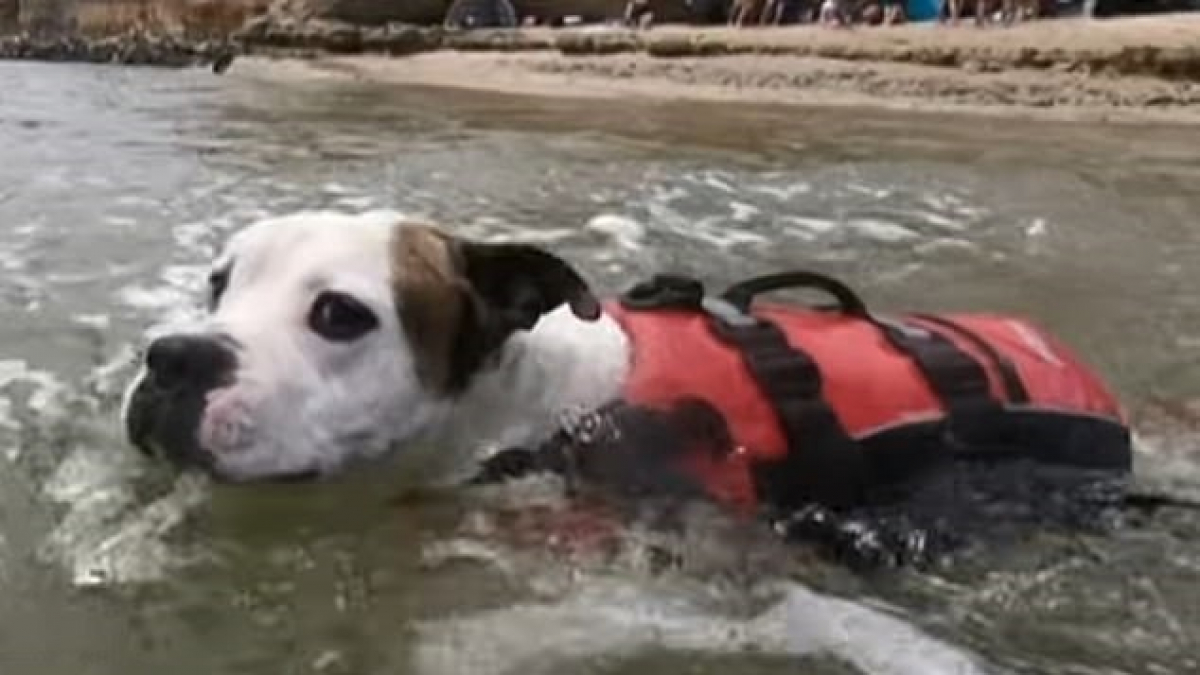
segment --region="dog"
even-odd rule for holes
[[[739,509],[807,513],[798,527],[812,529],[812,503],[844,509],[866,506],[948,456],[990,464],[1009,455],[1122,475],[1131,467],[1129,431],[1112,394],[1064,348],[1026,323],[1008,318],[919,318],[899,322],[874,318],[849,288],[819,275],[801,273],[753,280],[717,298],[705,297],[690,280],[635,288],[624,305],[600,302],[580,273],[561,258],[531,245],[474,241],[382,211],[355,215],[315,212],[262,220],[233,235],[211,268],[205,315],[193,324],[164,331],[150,341],[120,409],[128,438],[138,449],[231,482],[313,479],[386,458],[397,463],[397,485],[444,486],[468,483],[482,471],[495,479],[543,468],[649,492],[664,489],[710,497]],[[800,281],[833,294],[842,313],[779,308],[744,314],[752,294]],[[887,487],[879,492],[865,483],[867,477]],[[822,375],[822,361],[840,365]]]
[[[213,266],[208,282],[208,313],[199,322],[152,339],[121,407],[128,438],[139,448],[232,482],[330,475],[357,461],[436,448],[412,463],[422,474],[420,481],[440,481],[439,471],[462,472],[481,443],[519,444],[551,433],[558,411],[569,406],[597,406],[617,392],[628,357],[626,338],[612,320],[601,316],[600,305],[578,273],[560,259],[530,246],[465,242],[424,224],[398,223],[392,215],[316,213],[261,221],[234,235]]]

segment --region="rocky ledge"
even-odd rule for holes
[[[283,11],[282,5],[248,21],[225,40],[199,41],[137,33],[104,39],[12,37],[0,39],[0,58],[9,58],[182,66],[212,63],[220,73],[239,52],[268,56],[301,57],[325,54],[377,54],[399,56],[440,50],[506,52],[548,51],[570,56],[641,54],[664,60],[692,57],[765,56],[813,57],[844,62],[891,63],[984,74],[1012,71],[1046,71],[1079,75],[1136,76],[1191,83],[1200,82],[1200,15],[1174,15],[1158,20],[1085,21],[1067,20],[1035,22],[1004,30],[942,29],[919,25],[837,32],[813,26],[750,30],[677,25],[657,27],[650,31],[633,31],[614,26],[592,26],[558,29],[543,27],[459,31],[400,23],[363,25]]]
[[[984,73],[1014,70],[1034,70],[1119,76],[1146,76],[1178,81],[1200,81],[1200,43],[1189,38],[1200,35],[1200,19],[1180,18],[1175,25],[1134,20],[1115,22],[1045,21],[1008,30],[938,30],[914,25],[890,29],[832,31],[813,26],[771,30],[729,30],[721,27],[665,26],[649,31],[634,31],[611,26],[552,29],[545,27],[454,31],[400,24],[365,27],[324,19],[300,19],[268,13],[251,21],[234,37],[247,48],[263,54],[381,54],[402,55],[439,50],[509,52],[554,51],[571,57],[643,53],[660,59],[731,56],[778,56],[811,57],[851,62],[898,63]]]
[[[361,26],[335,20],[321,19],[298,19],[286,16],[268,14],[252,20],[233,36],[245,49],[264,54],[281,53],[367,54],[407,55],[440,50],[475,51],[546,51],[560,49],[564,34],[558,31],[507,29],[503,28],[466,30],[445,29],[439,26],[422,26],[400,23],[391,23],[375,26]]]
[[[234,37],[240,44],[259,52],[270,53],[276,50],[344,54],[374,53],[404,55],[439,49],[444,46],[444,32],[439,28],[430,28],[394,23],[377,26],[359,26],[338,21],[318,19],[298,20],[268,14],[249,21]]]
[[[223,40],[190,41],[170,36],[158,36],[139,33],[131,33],[126,35],[98,38],[74,36],[41,37],[27,34],[0,36],[0,59],[18,59],[65,62],[113,63],[127,65],[147,65],[169,67],[210,66],[222,72],[240,50],[234,42]]]

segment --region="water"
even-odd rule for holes
[[[614,549],[545,547],[555,522],[530,525],[531,502],[556,509],[554,485],[395,502],[385,476],[354,476],[330,484],[246,489],[213,486],[148,467],[123,445],[114,417],[118,393],[144,329],[199,304],[196,281],[224,235],[260,216],[318,208],[392,208],[437,219],[468,235],[539,240],[572,258],[605,290],[618,290],[637,276],[664,269],[698,273],[718,284],[767,268],[806,266],[841,275],[881,308],[990,309],[1032,315],[1078,348],[1138,411],[1154,400],[1181,401],[1200,393],[1200,296],[1192,286],[1200,256],[1200,132],[1186,129],[1033,124],[843,111],[529,100],[421,90],[389,91],[334,80],[269,80],[235,66],[231,75],[0,63],[0,470],[0,672],[17,674],[264,673],[795,673],[938,673],[943,672],[1200,673],[1199,524],[1184,512],[1137,518],[1108,536],[1049,532],[1011,542],[944,571],[861,578],[708,516],[681,537],[634,529]],[[1144,480],[1200,492],[1196,437],[1187,420],[1159,414],[1142,424]],[[683,558],[683,569],[659,570],[653,553],[666,549]]]

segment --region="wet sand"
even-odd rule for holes
[[[1021,117],[1113,121],[1200,122],[1200,14],[1196,14],[1099,21],[1068,19],[979,28],[967,21],[958,27],[924,24],[884,28],[831,29],[811,26],[742,29],[663,26],[638,35],[624,30],[531,30],[464,34],[442,40],[443,49],[400,58],[379,55],[321,56],[282,69],[295,74],[342,76],[385,83],[464,88],[525,95],[619,99],[626,98],[881,107],[901,109],[996,114]],[[251,71],[262,64],[244,64]]]

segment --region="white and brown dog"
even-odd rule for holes
[[[551,433],[562,409],[597,406],[617,393],[628,364],[626,337],[606,315],[582,278],[562,260],[530,246],[465,242],[424,224],[400,222],[390,213],[347,215],[323,212],[263,220],[234,235],[214,265],[209,280],[209,312],[199,325],[163,335],[149,343],[141,370],[127,392],[122,412],[128,436],[136,446],[233,482],[330,474],[357,460],[394,454],[405,466],[404,479],[421,485],[454,479],[469,471],[480,448],[528,443]]]
[[[717,338],[701,312],[678,311],[666,319],[599,303],[579,274],[561,259],[529,245],[468,241],[388,213],[349,215],[321,212],[261,221],[235,235],[212,267],[208,314],[198,325],[153,339],[122,407],[127,433],[137,447],[234,482],[329,475],[359,460],[388,458],[397,463],[396,487],[424,487],[457,482],[475,473],[486,450],[544,446],[571,413],[601,409],[624,399],[653,412],[616,435],[618,447],[589,455],[617,465],[628,446],[637,445],[622,471],[599,470],[611,483],[632,485],[652,474],[687,474],[675,485],[694,487],[726,504],[793,511],[811,502],[856,507],[868,491],[889,495],[890,486],[913,483],[914,472],[958,458],[990,468],[1003,457],[1124,474],[1131,464],[1130,434],[1116,398],[1069,350],[1025,321],[992,315],[910,316],[900,322],[876,320],[847,288],[841,293],[843,314],[784,307],[757,310],[752,325],[786,333],[785,380],[749,379],[755,361],[779,366],[779,353],[739,353]],[[784,397],[812,394],[820,399],[767,404],[763,392]],[[654,434],[662,417],[669,418],[671,434]],[[587,453],[572,452],[569,465],[587,464]],[[798,425],[787,410],[808,412]],[[676,437],[681,451],[667,457]],[[728,399],[731,389],[748,395]]]

